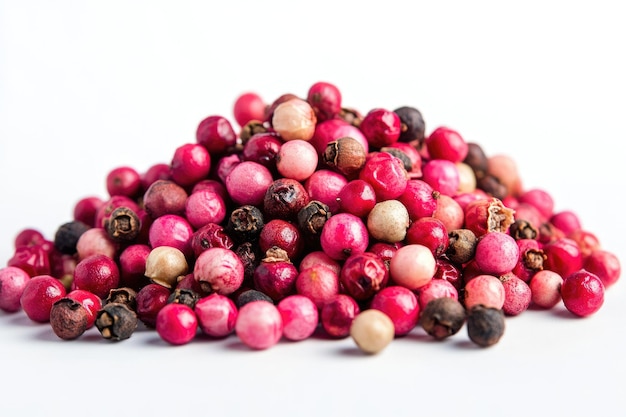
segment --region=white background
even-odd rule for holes
[[[232,117],[231,106],[239,93],[255,90],[269,102],[286,91],[303,96],[315,81],[333,81],[343,92],[344,104],[365,112],[374,107],[416,106],[424,113],[428,131],[445,124],[459,131],[467,140],[481,143],[488,154],[505,153],[516,158],[526,188],[541,187],[553,193],[557,210],[574,209],[607,249],[624,259],[624,121],[626,93],[624,51],[626,32],[620,1],[463,2],[337,1],[294,2],[18,1],[0,1],[0,265],[12,256],[13,237],[24,227],[36,227],[51,237],[59,224],[70,220],[74,202],[87,195],[105,196],[104,177],[115,166],[130,165],[141,171],[158,162],[168,162],[177,146],[194,140],[197,123],[211,113]],[[309,340],[299,343],[282,342],[268,351],[250,352],[233,337],[223,341],[199,340],[183,347],[167,347],[154,332],[142,331],[123,343],[104,342],[94,330],[75,342],[60,342],[46,325],[34,325],[22,314],[0,313],[0,414],[4,416],[47,415],[201,415],[288,415],[623,416],[626,367],[624,357],[625,284],[623,280],[608,290],[604,307],[593,317],[575,320],[561,306],[553,311],[530,311],[507,321],[507,332],[499,344],[489,349],[472,348],[464,331],[444,343],[431,342],[419,331],[393,343],[379,355],[364,358],[350,341]]]

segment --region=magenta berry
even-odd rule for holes
[[[143,197],[143,202],[146,212],[154,219],[167,214],[171,214],[180,215],[184,214],[188,195],[184,188],[173,181],[167,180],[157,180],[148,187]]]
[[[544,190],[540,189],[532,189],[524,192],[518,197],[519,203],[526,203],[531,205],[537,209],[542,217],[543,220],[546,221],[552,217],[554,208],[554,201],[552,197],[549,193]]]
[[[110,290],[118,287],[120,280],[120,273],[116,262],[108,256],[102,255],[92,255],[79,262],[76,266],[74,273],[73,288],[89,291],[102,298],[106,298]]]
[[[141,181],[142,189],[144,192],[155,182],[159,180],[171,180],[171,174],[170,165],[165,163],[156,163],[149,167],[141,176]]]
[[[221,225],[213,223],[208,223],[197,230],[193,233],[191,241],[191,247],[194,254],[197,257],[204,251],[212,247],[221,247],[227,249],[231,249],[234,245],[234,241]]]
[[[544,268],[559,273],[562,277],[566,277],[581,269],[583,265],[583,256],[579,247],[575,240],[567,238],[559,238],[543,246],[543,250],[546,256],[543,266]]]
[[[215,192],[207,190],[200,190],[190,195],[186,201],[185,212],[185,216],[192,227],[196,229],[200,228],[209,223],[220,223],[225,219],[226,213],[226,205],[222,198]]]
[[[235,145],[237,140],[237,136],[230,122],[224,117],[216,115],[213,115],[206,118],[199,123],[196,132],[196,137],[197,143],[205,147],[211,156],[222,154]]]
[[[446,127],[438,127],[431,133],[425,141],[430,157],[434,159],[441,159],[453,162],[462,162],[466,157],[468,153],[468,145],[458,132]]]
[[[171,161],[171,175],[173,180],[178,184],[184,187],[193,185],[196,182],[206,178],[211,168],[211,159],[209,153],[205,147],[201,145],[188,143],[180,146],[175,151]]]
[[[501,277],[501,281],[504,289],[505,299],[502,309],[505,315],[512,316],[518,315],[527,310],[531,302],[532,296],[531,290],[528,284],[515,275],[511,273]]]
[[[35,246],[22,246],[16,249],[12,257],[7,262],[7,266],[16,267],[22,269],[31,277],[39,275],[47,275],[51,273],[50,262],[48,254],[45,249],[40,245]]]
[[[599,310],[603,304],[604,300],[605,287],[599,277],[585,270],[580,270],[571,274],[565,278],[561,287],[561,294],[564,304],[568,311],[579,317],[585,317],[593,314]]]
[[[112,169],[107,176],[106,181],[106,187],[110,196],[120,195],[132,198],[138,195],[141,190],[141,178],[139,173],[134,168],[125,166]]]
[[[445,297],[452,298],[456,300],[459,298],[458,291],[451,281],[444,279],[432,279],[429,283],[425,285],[418,290],[418,300],[419,304],[422,309],[433,299]]]
[[[245,144],[242,153],[243,161],[250,161],[258,163],[266,167],[272,171],[275,171],[276,167],[276,158],[284,142],[280,140],[276,134],[272,133],[260,133],[252,136]]]
[[[279,301],[277,308],[281,315],[283,324],[283,336],[287,339],[293,341],[301,341],[311,336],[316,329],[319,321],[319,315],[317,307],[310,298],[300,295],[291,295]]]
[[[156,331],[163,340],[173,345],[182,345],[190,342],[196,335],[198,324],[197,318],[193,310],[188,305],[177,303],[171,303],[164,306],[157,315],[156,322]]]
[[[448,232],[443,222],[433,217],[424,217],[412,222],[406,233],[406,243],[411,244],[420,244],[427,247],[432,251],[434,256],[438,257],[443,254],[447,250],[449,242]]]
[[[101,206],[105,203],[100,197],[94,196],[89,196],[81,199],[74,205],[73,214],[73,219],[88,225],[88,226],[93,227],[95,226],[96,215]]]
[[[274,247],[277,247],[285,251],[289,259],[294,260],[298,258],[302,252],[304,243],[300,230],[293,224],[287,221],[279,219],[273,219],[266,224],[261,231],[259,237],[259,247],[263,253]]]
[[[283,332],[283,324],[282,317],[278,309],[272,304],[265,301],[253,301],[244,305],[239,311],[235,327],[236,334],[243,343],[249,347],[256,350],[261,350],[269,348],[275,345],[281,339]]]
[[[497,275],[502,275],[508,272],[511,272],[517,263],[519,258],[519,249],[517,243],[510,235],[499,232],[492,232],[484,235],[480,238],[476,246],[475,258],[477,265],[483,273]]]
[[[407,208],[411,221],[424,217],[432,216],[437,207],[437,201],[439,197],[439,193],[434,191],[434,189],[427,183],[421,180],[416,179],[408,181],[405,190],[397,199]]]
[[[18,311],[20,308],[20,300],[26,286],[31,277],[23,270],[16,267],[8,266],[0,269],[0,309],[9,313]]]
[[[186,255],[191,255],[191,241],[194,231],[188,221],[183,217],[177,215],[169,214],[155,219],[151,225],[149,231],[149,235],[150,247],[155,248],[161,246],[168,246],[178,249]]]
[[[266,167],[258,163],[250,161],[245,161],[236,165],[228,175],[225,180],[225,184],[229,194],[235,203],[241,205],[260,205],[263,201],[266,191],[273,181],[272,175]]]
[[[316,265],[321,265],[326,267],[330,269],[339,274],[341,269],[341,265],[338,261],[331,258],[324,252],[320,250],[316,251],[310,252],[303,257],[300,262],[299,267],[300,270],[304,270],[308,268],[312,267]]]
[[[341,190],[337,196],[339,208],[341,212],[349,213],[361,218],[366,217],[373,208],[376,203],[376,195],[372,186],[364,180],[356,179],[347,183]]]
[[[455,195],[459,189],[460,179],[458,169],[455,163],[444,159],[433,159],[424,164],[422,168],[423,175],[422,179],[431,186],[434,190],[451,197]]]
[[[233,293],[240,287],[243,282],[244,276],[244,267],[239,257],[231,250],[215,247],[208,249],[200,254],[196,260],[193,273],[195,280],[199,282],[204,291],[208,293],[216,292],[223,295],[227,295]]]
[[[147,245],[139,244],[127,246],[120,254],[119,258],[120,280],[120,284],[137,290],[144,286],[147,282],[145,275],[145,270],[146,260],[152,249]]]
[[[322,121],[332,119],[340,113],[342,102],[342,97],[338,88],[333,84],[326,82],[317,82],[310,87],[307,94],[307,100],[315,112],[318,121]]]
[[[102,308],[102,301],[100,297],[93,293],[89,291],[77,289],[67,293],[66,297],[75,301],[79,303],[86,309],[87,313],[87,318],[86,329],[92,328],[95,323],[98,311]]]
[[[468,204],[464,212],[465,227],[473,232],[478,238],[486,233],[494,231],[502,232],[506,232],[508,228],[514,221],[514,210],[504,206],[501,200],[494,198],[484,198],[472,202]]]
[[[168,303],[168,299],[170,295],[170,289],[158,284],[152,283],[144,286],[138,291],[136,296],[137,310],[137,317],[147,326],[153,328],[156,326],[156,320],[158,312]]]
[[[293,179],[299,181],[304,181],[314,173],[318,164],[318,154],[314,147],[306,141],[300,139],[296,139],[285,143],[281,146],[276,157],[276,169],[283,177]]]
[[[288,296],[295,293],[295,284],[298,274],[298,269],[285,257],[284,259],[273,257],[267,257],[263,259],[258,267],[254,270],[253,278],[256,289],[266,294],[275,301],[279,301]]]
[[[252,121],[263,121],[265,116],[266,105],[262,98],[257,94],[253,92],[249,92],[240,95],[236,100],[233,107],[233,112],[235,120],[241,127]]]
[[[616,255],[611,252],[605,250],[597,249],[592,252],[584,259],[583,268],[587,271],[596,275],[600,278],[606,288],[610,287],[619,279],[621,272],[621,267],[620,262]]]
[[[408,174],[401,160],[385,152],[375,153],[371,158],[367,160],[358,177],[367,182],[374,188],[378,201],[393,199],[400,197],[406,191],[408,180]]]
[[[462,228],[464,224],[464,213],[460,205],[452,197],[441,194],[437,200],[437,207],[432,216],[442,222],[446,228],[448,232]]]
[[[35,246],[43,244],[46,240],[43,234],[38,230],[28,228],[20,231],[16,236],[14,240],[14,248],[16,249],[20,247],[27,246]]]
[[[309,195],[303,185],[296,180],[287,178],[281,178],[276,180],[268,187],[263,200],[263,207],[264,213],[269,219],[274,218],[286,220],[291,220],[295,219],[298,213],[310,200]]]
[[[218,338],[225,337],[234,332],[238,313],[235,303],[229,298],[223,295],[214,293],[202,298],[196,302],[194,309],[201,330],[207,335]]]
[[[314,135],[310,142],[316,149],[320,157],[323,154],[329,143],[344,137],[350,137],[358,141],[363,147],[366,154],[369,150],[369,145],[367,140],[360,129],[340,119],[332,119],[319,123],[316,127]]]
[[[430,249],[425,246],[417,244],[409,244],[398,249],[395,254],[390,263],[390,268],[391,278],[395,284],[401,285],[412,290],[416,290],[429,283],[432,279],[436,271],[436,261]]]
[[[420,307],[416,295],[411,291],[404,287],[398,286],[390,286],[383,289],[374,295],[371,304],[371,308],[379,310],[386,314],[393,321],[395,332],[395,336],[402,336],[407,334],[416,326],[420,311]]]
[[[562,231],[566,236],[582,228],[581,222],[577,214],[572,211],[568,210],[564,210],[553,214],[549,221],[557,228]]]
[[[78,240],[76,246],[76,251],[79,261],[93,255],[104,255],[114,259],[117,254],[119,246],[117,243],[113,241],[105,229],[99,228],[91,228],[83,233]]]
[[[340,192],[348,182],[348,181],[343,175],[329,170],[322,169],[313,173],[305,182],[305,188],[309,195],[310,199],[319,201],[327,205],[332,213],[335,213],[339,211],[339,203],[337,202],[337,198]]]
[[[320,319],[324,331],[330,336],[334,338],[344,338],[350,335],[350,329],[353,319],[361,312],[357,303],[351,296],[343,294],[339,294],[323,305],[321,310]]]
[[[478,275],[465,284],[464,297],[463,301],[467,310],[477,305],[481,305],[488,308],[502,309],[506,298],[504,287],[501,280],[491,275]]]
[[[345,293],[349,295],[358,301],[368,300],[375,294],[386,286],[389,278],[388,271],[382,259],[378,255],[367,252],[350,255],[345,261],[340,273],[340,282]]]
[[[28,317],[32,321],[44,323],[49,321],[50,317],[50,312],[54,303],[66,295],[66,291],[61,282],[57,279],[48,275],[40,275],[31,278],[27,283],[22,292],[20,300],[20,305]]]
[[[368,112],[363,119],[359,127],[367,139],[370,146],[375,148],[379,148],[393,144],[399,139],[401,132],[401,122],[399,117],[395,112],[380,108],[376,108]]]
[[[529,282],[529,286],[531,291],[531,300],[532,304],[540,308],[546,309],[550,309],[557,305],[562,300],[561,293],[561,287],[563,283],[563,278],[558,273],[548,270],[543,270],[536,273]]]
[[[296,280],[296,290],[298,294],[309,297],[314,303],[320,309],[337,295],[339,294],[339,278],[337,273],[333,270],[321,265],[317,265],[310,268],[306,269],[300,271]]]
[[[332,258],[336,260],[345,260],[351,255],[365,252],[369,243],[368,231],[362,220],[358,217],[348,213],[340,213],[333,216],[326,222],[322,231],[320,241],[323,251]]]

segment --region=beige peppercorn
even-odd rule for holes
[[[371,354],[375,354],[383,350],[394,338],[395,330],[393,322],[386,314],[379,310],[373,309],[368,309],[358,314],[354,319],[350,328],[350,335],[361,350],[366,353]]]
[[[171,289],[176,283],[179,277],[185,275],[188,270],[188,265],[184,254],[177,248],[166,246],[161,246],[153,249],[148,256],[146,260],[146,268],[145,275],[154,282]]]

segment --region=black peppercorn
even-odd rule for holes
[[[457,333],[462,327],[466,319],[466,314],[465,309],[459,301],[450,297],[436,298],[428,302],[420,316],[420,324],[427,333],[436,339],[441,340]]]
[[[477,243],[477,239],[474,233],[468,229],[457,229],[451,231],[448,233],[449,243],[445,253],[449,260],[457,264],[464,264],[470,261],[474,256]]]
[[[488,168],[488,158],[480,145],[472,142],[468,142],[468,152],[463,162],[471,167],[477,179],[479,179],[485,176],[487,172]]]
[[[300,182],[289,178],[281,178],[274,181],[267,189],[264,197],[263,206],[264,213],[267,217],[272,219],[293,220],[296,218],[298,211],[308,203],[310,199],[306,190]]]
[[[417,141],[420,148],[423,143],[425,138],[425,123],[422,115],[420,111],[413,107],[407,106],[396,108],[394,111],[400,119],[401,123],[401,133],[399,139],[402,142],[410,142]]]
[[[69,298],[62,298],[53,304],[50,313],[50,322],[53,332],[60,338],[66,340],[72,340],[77,338],[83,334],[87,328],[89,312],[81,303]]]
[[[117,303],[125,304],[130,310],[136,311],[137,304],[136,299],[137,292],[131,288],[125,287],[111,289],[106,299],[105,300],[104,304]]]
[[[117,242],[132,242],[137,238],[141,230],[141,221],[136,213],[132,210],[126,207],[117,207],[111,214],[109,218],[106,222],[106,230],[111,239]]]
[[[244,283],[252,284],[254,272],[257,266],[260,264],[261,256],[257,251],[258,245],[254,245],[249,242],[244,242],[236,247],[234,251],[238,256],[244,266]]]
[[[64,254],[71,255],[75,254],[77,250],[76,247],[78,240],[83,233],[90,229],[90,226],[80,221],[72,221],[61,225],[56,231],[54,239],[54,247],[60,252]]]
[[[331,215],[329,207],[325,204],[316,200],[312,200],[298,212],[297,219],[300,230],[307,235],[319,235],[324,225]]]
[[[538,233],[537,229],[532,226],[532,224],[525,220],[521,219],[517,219],[509,228],[509,233],[515,240],[526,239],[535,239]]]
[[[105,304],[98,312],[95,324],[102,336],[106,339],[117,341],[128,339],[137,328],[138,320],[135,312],[128,308],[126,304],[118,303]]]
[[[229,216],[226,228],[227,233],[236,241],[240,243],[247,242],[255,242],[258,238],[264,226],[264,217],[261,211],[256,207],[252,205],[244,205],[233,210]]]
[[[240,134],[241,144],[242,148],[248,142],[250,138],[256,134],[267,133],[268,129],[262,121],[255,120],[251,120],[243,126]]]
[[[343,137],[328,143],[322,155],[322,160],[325,164],[341,173],[347,177],[350,177],[357,173],[364,166],[366,159],[366,152],[362,144],[354,138],[348,137]]]
[[[175,289],[168,298],[167,302],[168,304],[173,303],[182,304],[186,305],[192,309],[194,309],[197,302],[200,298],[200,295],[196,292],[190,289]]]
[[[241,308],[246,304],[253,301],[258,301],[260,300],[269,302],[273,304],[273,299],[261,291],[250,289],[242,292],[238,295],[235,301],[237,308]]]
[[[467,323],[468,335],[471,341],[482,347],[487,347],[496,344],[500,339],[504,333],[505,329],[505,315],[501,309],[491,308],[485,307],[481,305],[475,305],[468,310]]]
[[[486,174],[479,178],[477,176],[477,188],[481,189],[490,195],[496,198],[501,200],[505,198],[508,194],[508,190],[505,184],[503,184],[497,177],[490,175]]]

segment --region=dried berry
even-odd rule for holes
[[[118,207],[112,212],[110,217],[106,223],[106,230],[111,239],[117,242],[132,242],[137,238],[141,230],[141,222],[137,214],[132,210],[126,207]]]
[[[504,334],[505,328],[505,315],[501,309],[491,308],[485,307],[481,305],[475,305],[468,310],[467,315],[467,325],[468,335],[471,341],[482,347],[487,347],[496,344]]]
[[[54,239],[54,247],[60,252],[64,254],[72,255],[76,253],[76,248],[78,240],[83,233],[90,229],[90,226],[80,221],[73,221],[62,224],[57,230]]]
[[[175,303],[182,304],[186,305],[192,309],[194,309],[197,302],[200,298],[200,295],[196,292],[190,289],[175,289],[168,298],[167,303]]]
[[[84,333],[87,328],[89,312],[78,302],[70,298],[64,297],[54,303],[50,312],[50,322],[53,332],[60,338],[66,340],[76,339]]]
[[[104,303],[104,304],[117,303],[124,304],[131,310],[135,311],[137,306],[136,298],[137,294],[132,288],[124,287],[119,288],[111,289]]]
[[[102,336],[106,339],[117,341],[128,339],[137,328],[138,320],[135,312],[128,308],[126,304],[116,303],[111,303],[103,306],[103,308],[98,312],[95,324]]]
[[[343,137],[328,143],[322,157],[323,162],[328,166],[338,171],[347,177],[351,177],[361,169],[365,163],[366,157],[366,153],[364,148],[359,141],[350,137]]]
[[[470,261],[474,257],[477,243],[477,239],[474,233],[468,229],[457,229],[449,232],[448,234],[449,242],[448,247],[445,253],[449,260],[458,264],[464,264]]]
[[[264,217],[262,212],[255,205],[244,205],[233,210],[228,218],[228,223],[225,229],[236,242],[255,242],[258,238],[264,226]]]
[[[420,324],[427,333],[436,339],[440,340],[456,334],[462,327],[466,320],[466,314],[465,309],[459,301],[449,297],[440,297],[432,300],[427,303],[420,316]]]

